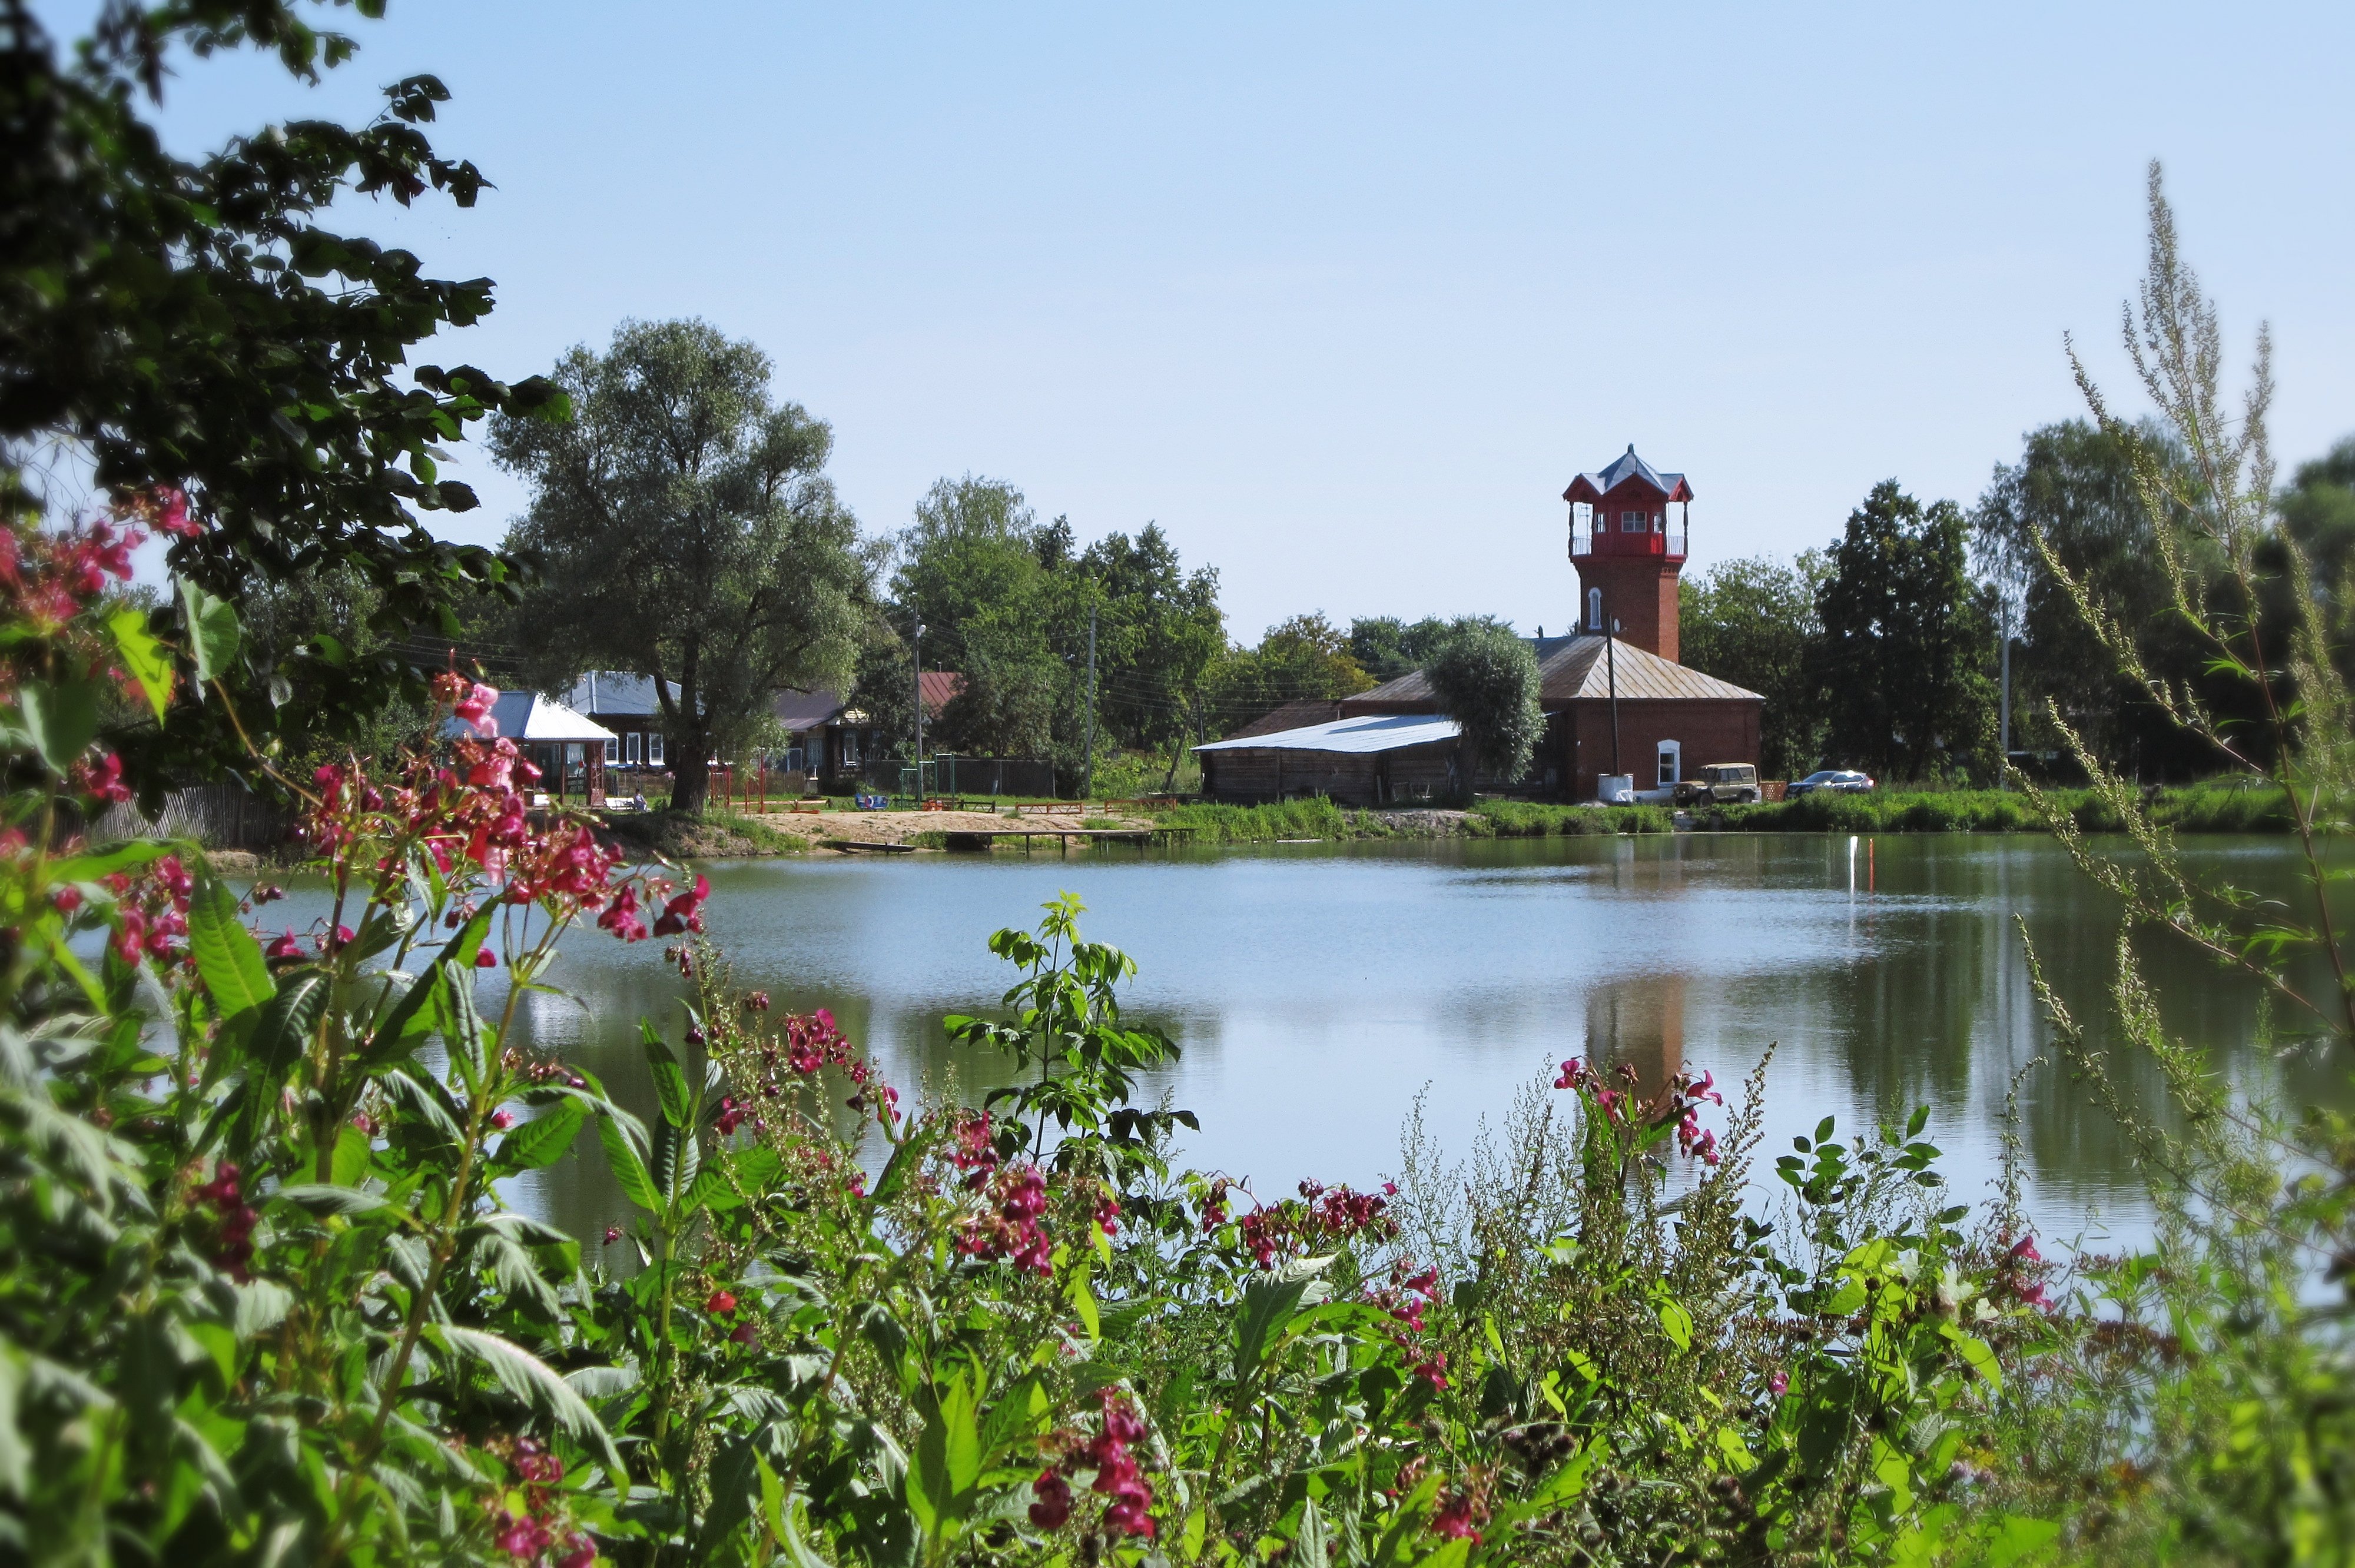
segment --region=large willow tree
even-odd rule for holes
[[[538,577],[516,618],[519,641],[533,668],[552,680],[595,669],[628,670],[654,681],[671,744],[674,809],[700,810],[708,792],[708,762],[718,751],[759,735],[779,689],[847,681],[871,611],[871,557],[823,470],[831,450],[831,429],[796,404],[772,401],[768,356],[699,320],[623,323],[604,355],[576,347],[554,372],[575,409],[570,424],[505,418],[495,424],[491,441],[500,462],[532,483],[532,506],[507,535],[508,550],[535,563]]]

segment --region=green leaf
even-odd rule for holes
[[[282,986],[278,987],[261,1012],[247,1047],[258,1065],[270,1074],[278,1074],[302,1054],[329,994],[328,977],[316,969],[304,969],[289,976]]]
[[[180,591],[184,621],[187,630],[190,650],[199,682],[210,683],[228,672],[234,662],[241,638],[241,628],[233,606],[185,577],[176,579]]]
[[[442,1004],[436,1000],[441,991],[459,985],[472,986],[473,957],[480,948],[498,906],[495,902],[479,910],[453,938],[442,948],[424,976],[408,987],[376,1030],[362,1057],[372,1067],[403,1057],[431,1029]],[[435,1003],[435,1011],[428,1012],[428,1002]]]
[[[65,776],[95,737],[100,721],[101,687],[95,681],[79,680],[59,683],[27,683],[18,692],[19,709],[31,743],[54,775]]]
[[[1102,1331],[1099,1307],[1091,1288],[1089,1268],[1082,1267],[1073,1271],[1064,1293],[1079,1317],[1092,1341],[1102,1340]]]
[[[607,1156],[608,1164],[624,1196],[637,1206],[650,1213],[660,1213],[661,1202],[642,1153],[618,1123],[611,1118],[600,1118],[599,1135]]]
[[[2003,1382],[1999,1362],[1994,1351],[1984,1340],[1962,1331],[1952,1324],[1942,1324],[1939,1331],[1954,1344],[1957,1351],[1977,1375],[1996,1391],[2000,1392]]]
[[[1662,1330],[1680,1352],[1690,1351],[1693,1330],[1693,1321],[1688,1309],[1672,1297],[1664,1297],[1657,1301],[1657,1314]]]
[[[439,1324],[429,1330],[450,1351],[469,1356],[483,1363],[507,1392],[551,1417],[560,1429],[594,1451],[610,1471],[622,1471],[622,1458],[608,1431],[580,1394],[550,1368],[528,1351],[496,1335],[453,1324]]]
[[[500,1165],[510,1170],[538,1170],[554,1162],[569,1151],[588,1116],[587,1107],[578,1100],[567,1099],[557,1103],[531,1119],[510,1129],[503,1138],[496,1158]]]
[[[271,1202],[288,1203],[317,1215],[352,1215],[368,1213],[385,1206],[386,1200],[379,1194],[353,1188],[313,1183],[302,1183],[281,1188],[271,1196]]]
[[[107,616],[106,623],[115,643],[123,668],[136,680],[156,719],[161,721],[165,714],[173,684],[174,668],[170,652],[148,630],[146,611],[127,606]]]
[[[371,1152],[370,1139],[357,1127],[347,1124],[338,1133],[331,1161],[331,1176],[336,1184],[342,1186],[355,1186],[365,1174]]]
[[[190,944],[200,977],[226,1017],[261,1008],[276,995],[277,988],[271,976],[260,947],[240,919],[237,895],[218,880],[207,875],[196,890],[187,913]]]
[[[1984,1568],[2005,1568],[2040,1552],[2059,1536],[2061,1526],[2056,1522],[2028,1516],[2011,1515],[2003,1520],[1980,1563]]]
[[[691,1094],[675,1054],[650,1021],[641,1020],[643,1046],[665,1120],[676,1128],[687,1129],[692,1118]]]
[[[1247,1286],[1238,1313],[1236,1368],[1238,1379],[1248,1378],[1255,1372],[1269,1342],[1299,1311],[1305,1294],[1334,1259],[1329,1255],[1296,1261],[1273,1277],[1253,1278]]]

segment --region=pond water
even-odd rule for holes
[[[2030,1069],[2048,1041],[2029,981],[2020,925],[2078,1017],[2102,1019],[2115,964],[2115,906],[2036,835],[1692,835],[1633,838],[1294,845],[1139,856],[1133,851],[770,861],[713,864],[709,925],[744,988],[768,990],[780,1008],[827,1007],[902,1090],[928,1082],[976,1098],[1004,1070],[943,1040],[943,1014],[987,1010],[1015,977],[985,947],[992,929],[1035,923],[1039,904],[1067,888],[1086,901],[1085,934],[1126,948],[1141,966],[1124,1007],[1169,1032],[1184,1052],[1146,1091],[1201,1117],[1184,1161],[1247,1177],[1263,1196],[1287,1192],[1301,1177],[1368,1183],[1398,1170],[1401,1128],[1421,1097],[1430,1131],[1454,1155],[1526,1085],[1570,1055],[1635,1063],[1650,1080],[1680,1065],[1738,1081],[1772,1044],[1763,1167],[1820,1118],[1897,1118],[1924,1104],[1958,1197],[1981,1198],[1999,1168],[2004,1105],[2016,1075],[2030,1204],[2047,1234],[2094,1242],[2140,1234],[2147,1215],[2114,1123],[2057,1063]],[[570,994],[529,996],[518,1012],[530,1040],[587,1065],[623,1098],[652,1113],[635,1033],[643,1014],[678,1038],[682,982],[654,941],[628,948],[586,929],[570,935],[551,979]],[[2178,1031],[2210,1043],[2242,1082],[2297,1099],[2346,1097],[2346,1074],[2264,1044],[2253,991],[2183,952],[2151,948],[2151,971]],[[583,1236],[623,1216],[591,1140],[512,1195]],[[2296,872],[2286,840],[2220,837],[2187,842],[2200,874],[2293,896]],[[2151,1102],[2155,1075],[2126,1062],[2120,1076]]]

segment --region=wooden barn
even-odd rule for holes
[[[1219,800],[1254,802],[1321,795],[1351,805],[1386,805],[1451,800],[1463,790],[1458,725],[1426,713],[1351,716],[1269,733],[1239,736],[1192,748],[1203,767],[1203,794]]]

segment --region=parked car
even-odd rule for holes
[[[1694,779],[1679,779],[1674,787],[1674,801],[1678,806],[1706,803],[1753,803],[1762,799],[1756,766],[1750,764],[1715,764],[1704,766]]]
[[[1855,770],[1820,770],[1803,779],[1792,782],[1788,787],[1787,796],[1796,797],[1820,790],[1826,792],[1864,792],[1875,789],[1875,781],[1868,775]]]

